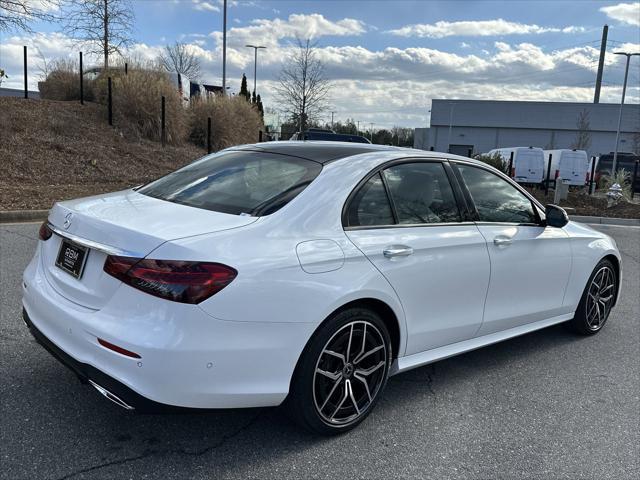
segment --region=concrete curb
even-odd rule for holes
[[[29,222],[44,221],[48,216],[49,210],[24,210],[4,211],[0,210],[0,223],[8,223]]]
[[[640,226],[640,219],[615,218],[609,217],[581,216],[576,216],[570,215],[570,220],[583,223],[624,226]]]

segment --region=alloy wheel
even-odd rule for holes
[[[332,426],[343,426],[351,424],[365,414],[372,404],[385,380],[388,357],[387,346],[380,331],[371,322],[359,320],[351,322],[341,327],[328,341],[321,352],[315,367],[313,382],[313,395],[316,410],[323,422]]]
[[[597,331],[604,325],[613,304],[616,290],[616,284],[615,273],[607,266],[603,266],[595,274],[588,289],[586,303],[586,319],[588,328],[592,331]]]

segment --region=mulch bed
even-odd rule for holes
[[[640,204],[623,201],[615,206],[608,208],[606,199],[600,191],[593,195],[588,195],[582,191],[570,191],[567,199],[561,201],[560,206],[574,210],[568,210],[571,215],[625,218],[640,218]],[[553,203],[553,191],[550,191],[548,196],[545,197],[544,190],[538,189],[527,189],[544,205]]]
[[[55,201],[74,198],[128,188],[153,180],[190,162],[204,154],[203,150],[190,144],[162,147],[159,142],[136,138],[129,138],[117,129],[108,127],[103,106],[89,103],[83,106],[76,102],[64,102],[1,97],[0,102],[0,158],[2,162],[2,173],[0,177],[0,210],[37,209],[49,209]]]

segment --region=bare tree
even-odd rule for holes
[[[328,110],[328,94],[331,86],[324,73],[324,66],[317,54],[316,44],[309,39],[303,40],[297,39],[297,48],[287,60],[281,72],[275,90],[283,113],[299,126],[300,131],[304,131],[308,123],[320,120],[324,111]]]
[[[40,0],[38,3],[31,0],[0,0],[0,31],[19,30],[25,31],[31,33],[33,31],[30,25],[31,21],[51,21],[57,19],[53,13],[57,10],[60,4],[60,0]]]
[[[588,150],[591,145],[591,135],[590,128],[589,111],[585,109],[578,114],[578,118],[576,124],[577,132],[573,142],[571,146],[572,149],[583,150]]]
[[[201,75],[201,66],[199,58],[195,54],[192,48],[186,44],[177,42],[173,45],[166,45],[159,58],[160,63],[164,69],[170,72],[180,73],[193,80],[199,79]]]
[[[115,53],[122,53],[122,49],[131,43],[134,14],[129,0],[75,0],[69,3],[69,8],[65,15],[65,32],[70,36],[80,42],[87,53],[102,55],[104,60],[104,69],[109,68],[109,56]]]

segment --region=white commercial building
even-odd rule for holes
[[[574,148],[579,136],[586,137],[589,144],[585,149],[590,156],[613,152],[620,104],[549,102],[433,99],[432,103],[430,127],[415,129],[414,147],[422,149],[449,152],[467,156],[470,150],[474,153],[485,153],[497,148],[524,146],[539,147],[546,150]],[[619,151],[640,153],[640,104],[625,104],[623,111]]]

